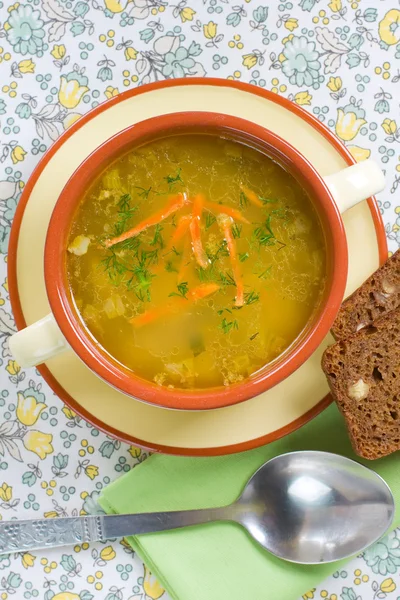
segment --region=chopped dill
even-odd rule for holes
[[[215,254],[211,255],[212,254],[207,253],[208,257],[212,264],[213,264],[221,257],[225,257],[229,256],[229,252],[227,248],[227,244],[225,240],[223,240],[219,246]]]
[[[258,293],[257,293],[253,290],[252,292],[246,293],[244,297],[246,306],[247,305],[250,305],[258,301],[260,297]]]
[[[117,204],[120,212],[125,212],[131,209],[130,204],[131,198],[130,194],[125,194],[120,197],[120,198]]]
[[[131,199],[130,194],[125,194],[121,196],[117,204],[119,210],[118,213],[118,220],[114,227],[114,233],[116,237],[122,234],[126,229],[128,222],[137,210],[138,208],[137,206],[131,207],[130,203]]]
[[[236,239],[240,238],[242,229],[242,225],[240,225],[236,223],[234,223],[231,228],[233,237]]]
[[[169,189],[172,189],[173,185],[179,182],[179,183],[183,184],[184,183],[181,177],[181,168],[178,168],[177,173],[175,176],[171,175],[167,175],[167,176],[163,178],[167,183],[169,185]]]
[[[145,267],[139,265],[132,268],[132,275],[129,281],[127,282],[128,290],[133,290],[137,298],[142,302],[151,300],[150,288],[152,280],[155,274],[151,274]]]
[[[236,286],[236,284],[233,275],[227,272],[227,273],[220,272],[219,276],[219,280],[222,285],[229,286]]]
[[[148,243],[152,246],[158,245],[162,248],[164,247],[164,243],[163,238],[161,234],[163,227],[161,224],[157,224],[155,228],[154,236],[152,240]]]
[[[272,268],[272,265],[270,265],[267,269],[260,274],[258,276],[259,279],[265,279],[270,276]]]
[[[249,340],[250,338],[250,341],[253,341],[259,334],[259,332],[257,332],[251,336],[250,336]]]
[[[239,327],[236,319],[233,321],[228,322],[226,318],[225,317],[222,321],[220,326],[225,334],[229,333],[232,329],[234,329],[238,330]]]
[[[135,256],[138,262],[138,266],[142,269],[146,268],[151,265],[158,263],[158,249],[152,250],[142,250],[136,250]]]
[[[240,262],[242,262],[246,261],[249,257],[249,253],[247,252],[243,253],[239,253],[239,258]]]
[[[264,225],[266,229],[273,239],[274,237],[275,239],[275,235],[273,232],[271,228],[271,213],[267,218]]]
[[[208,268],[204,270],[201,266],[196,269],[198,276],[199,279],[202,283],[211,281],[216,279],[217,278],[214,265],[212,265]]]
[[[267,197],[258,196],[261,202],[263,202],[263,204],[276,203],[280,202],[279,201],[278,199],[266,198]]]
[[[165,266],[166,267],[164,267],[167,272],[178,272],[178,270],[173,266],[172,261],[168,260],[170,261],[166,261]]]
[[[140,241],[137,237],[133,237],[122,241],[116,244],[115,244],[113,248],[118,249],[118,251],[127,250],[134,251],[138,249],[140,245]]]
[[[216,222],[216,218],[212,213],[208,212],[207,211],[205,222],[206,229],[208,229]]]
[[[138,196],[147,200],[152,189],[152,187],[150,187],[147,189],[144,188],[139,186],[135,186],[136,189],[141,190],[138,192]]]
[[[102,258],[101,263],[104,267],[104,270],[107,272],[110,279],[114,284],[118,285],[119,281],[118,275],[119,277],[128,271],[128,267],[123,263],[121,262],[114,249],[110,249],[110,253],[103,259]]]
[[[247,207],[248,201],[247,197],[243,191],[241,191],[239,197],[239,204],[241,208]]]
[[[183,282],[177,285],[178,292],[173,292],[169,294],[169,297],[178,296],[176,297],[181,297],[187,299],[188,288],[188,284],[187,282]]]
[[[253,236],[255,239],[259,244],[259,246],[271,246],[275,244],[275,240],[274,236],[269,233],[265,231],[263,227],[256,227],[253,232]]]

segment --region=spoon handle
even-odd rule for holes
[[[234,520],[234,509],[229,506],[221,508],[119,515],[106,515],[47,519],[0,521],[0,554],[32,550],[97,541],[147,533],[158,532],[220,520]]]

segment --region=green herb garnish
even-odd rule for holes
[[[121,275],[128,271],[128,267],[123,263],[120,260],[113,249],[110,249],[110,252],[101,262],[111,281],[115,284],[120,283],[116,279]]]
[[[154,249],[156,250],[149,251],[143,250],[139,253],[138,251],[136,255],[140,266],[142,268],[149,265],[158,263],[158,249]]]
[[[152,187],[150,187],[147,189],[144,188],[139,186],[135,186],[136,189],[141,190],[138,193],[139,196],[147,200],[152,189]]]
[[[164,178],[168,184],[170,189],[172,188],[174,184],[178,183],[178,182],[182,184],[184,183],[181,177],[181,168],[178,168],[177,173],[175,176],[171,175],[168,175],[165,177]]]
[[[178,272],[178,270],[173,266],[172,261],[166,261],[165,266],[165,270],[168,272]]]
[[[242,229],[242,225],[240,225],[236,223],[234,223],[231,228],[232,234],[235,239],[236,239],[240,238]]]
[[[148,243],[152,246],[156,245],[158,244],[162,249],[164,246],[164,244],[161,232],[163,230],[163,226],[161,224],[157,224],[155,228],[154,236],[152,240]]]
[[[207,211],[205,222],[206,229],[209,229],[216,221],[216,217],[212,214],[208,212]]]
[[[239,197],[239,204],[241,208],[247,207],[248,201],[247,197],[244,192],[241,191]]]
[[[239,258],[240,262],[242,262],[246,261],[249,257],[249,253],[245,252],[246,253],[239,253]]]
[[[236,286],[236,283],[234,277],[229,272],[227,273],[220,272],[219,275],[219,280],[222,285],[229,286]]]
[[[275,238],[275,236],[271,228],[271,215],[268,215],[268,216],[265,222],[265,228],[268,232],[272,238]]]
[[[130,210],[130,204],[131,198],[130,194],[123,194],[125,195],[121,196],[117,204],[120,212],[125,212],[129,210]]]
[[[215,270],[215,266],[212,264],[209,268],[205,269],[199,267],[196,269],[198,276],[199,279],[202,283],[211,281],[216,279],[217,277]]]
[[[137,210],[138,206],[131,207],[130,203],[131,199],[130,194],[125,194],[121,196],[117,204],[119,210],[118,213],[118,220],[114,227],[114,232],[116,238],[123,233],[126,229],[128,222]]]
[[[237,320],[232,321],[228,322],[225,317],[222,321],[220,326],[225,334],[229,333],[232,329],[234,329],[238,330],[239,327],[238,324]]]
[[[271,264],[267,269],[260,274],[258,276],[259,279],[265,279],[270,276],[272,267]]]
[[[178,296],[176,297],[181,297],[187,299],[188,288],[188,284],[187,282],[183,282],[177,285],[178,292],[173,292],[169,294],[169,297]]]
[[[252,335],[249,339],[251,340],[249,341],[253,341],[259,334],[259,332],[256,332],[256,333]]]
[[[250,305],[258,301],[260,297],[258,293],[257,294],[254,290],[250,292],[245,294],[244,296],[245,302],[246,305]]]
[[[263,204],[276,203],[280,201],[277,199],[273,199],[260,196],[258,196],[261,202],[265,203]]]
[[[208,257],[213,265],[220,257],[225,257],[229,256],[229,252],[227,248],[227,244],[225,240],[223,240],[214,255],[207,253]]]
[[[275,244],[275,240],[274,236],[267,232],[265,230],[263,227],[257,227],[253,232],[253,236],[258,242],[260,246],[270,246]]]

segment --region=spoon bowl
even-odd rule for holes
[[[275,555],[291,562],[313,564],[330,562],[346,558],[360,552],[376,541],[386,532],[394,517],[394,500],[390,489],[381,477],[363,465],[342,456],[318,451],[301,451],[278,456],[267,462],[254,473],[236,504],[239,510],[237,519],[262,546]]]

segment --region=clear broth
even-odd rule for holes
[[[70,289],[84,324],[107,352],[136,375],[163,386],[194,389],[229,385],[243,380],[274,360],[292,344],[307,325],[318,307],[324,290],[326,267],[325,242],[319,219],[305,191],[289,173],[264,154],[237,142],[209,135],[182,135],[159,140],[134,149],[118,159],[97,177],[79,205],[70,233],[67,266]],[[244,287],[244,307],[235,306],[236,288],[233,264],[218,214],[203,207],[200,224],[202,246],[207,256],[208,268],[200,268],[194,254],[190,230],[172,248],[168,247],[182,216],[191,214],[194,204],[190,202],[164,220],[125,242],[106,248],[105,242],[138,224],[160,210],[181,192],[191,200],[201,193],[207,201],[236,209],[249,223],[242,223],[228,217]],[[220,286],[212,295],[191,301],[190,292],[211,282]],[[159,310],[159,316],[147,324],[136,326],[138,315]],[[259,200],[261,207],[251,202],[242,188]]]

